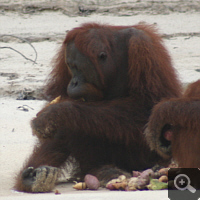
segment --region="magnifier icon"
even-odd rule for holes
[[[196,190],[193,186],[189,185],[191,184],[190,178],[186,175],[184,174],[180,174],[176,176],[174,180],[174,184],[177,189],[183,191],[187,189],[192,193],[195,193],[196,191]]]

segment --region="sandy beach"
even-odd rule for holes
[[[51,61],[62,41],[67,31],[86,22],[94,22],[105,23],[115,25],[132,25],[142,21],[152,24],[156,24],[160,32],[163,36],[165,45],[169,51],[173,61],[174,66],[181,81],[184,85],[200,79],[200,12],[190,11],[181,12],[177,11],[166,14],[140,13],[136,15],[130,15],[130,9],[127,16],[120,16],[115,13],[94,13],[84,16],[77,15],[73,16],[66,15],[60,10],[55,11],[51,10],[46,10],[42,12],[26,13],[1,9],[0,16],[0,47],[10,47],[19,51],[28,58],[34,60],[37,52],[37,59],[35,65],[32,61],[27,60],[17,53],[9,48],[0,48],[0,111],[1,115],[0,120],[0,199],[93,199],[164,199],[168,199],[166,191],[113,192],[103,189],[96,191],[76,191],[72,188],[72,184],[61,184],[56,187],[61,194],[56,196],[54,192],[46,194],[33,194],[19,193],[12,190],[15,175],[21,168],[25,160],[30,154],[34,144],[35,139],[32,135],[29,123],[30,121],[42,107],[45,103],[40,95],[41,89],[45,82],[47,76],[51,69]],[[30,41],[36,51],[27,43],[13,37],[4,35],[13,35]],[[27,98],[33,100],[23,100]]]

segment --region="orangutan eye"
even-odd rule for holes
[[[100,60],[105,60],[107,58],[107,54],[105,52],[101,52],[98,56]]]

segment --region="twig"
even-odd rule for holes
[[[10,49],[16,52],[22,56],[26,59],[31,61],[35,63],[33,64],[37,63],[35,61],[29,58],[28,58],[20,52],[17,50],[11,47],[0,47],[0,49],[6,49],[4,48]]]
[[[0,49],[6,49],[4,48],[10,49],[16,52],[22,56],[26,59],[34,63],[35,64],[36,64],[37,56],[37,52],[34,46],[27,40],[23,38],[17,36],[6,34],[2,34],[4,35],[0,35],[0,37],[4,37],[7,36],[16,38],[21,40],[22,41],[23,41],[29,44],[33,49],[35,53],[35,59],[33,60],[29,58],[28,58],[20,52],[17,50],[11,47],[0,47]]]

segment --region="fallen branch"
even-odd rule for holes
[[[6,37],[4,36],[13,37],[19,39],[22,41],[23,41],[29,44],[33,49],[35,53],[35,59],[33,60],[27,57],[23,54],[17,50],[11,47],[5,47],[7,46],[3,47],[0,47],[0,49],[7,49],[5,48],[10,49],[16,52],[22,56],[26,59],[34,63],[35,64],[36,64],[37,56],[37,52],[34,46],[27,40],[23,38],[17,36],[5,34],[1,35],[0,36],[1,37]]]

